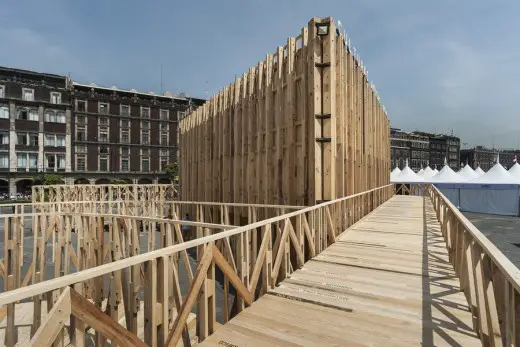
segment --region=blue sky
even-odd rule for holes
[[[159,92],[161,88],[160,66],[163,66],[163,90],[206,98],[227,84],[285,41],[288,36],[296,35],[312,16],[331,16],[342,22],[368,69],[370,78],[376,86],[385,105],[393,126],[413,130],[417,129],[450,133],[452,129],[468,145],[482,144],[517,148],[520,137],[520,0],[438,0],[434,1],[398,0],[328,1],[324,0],[200,1],[110,1],[106,0],[74,1],[12,1],[0,0],[0,65],[71,75],[74,80],[107,86]]]

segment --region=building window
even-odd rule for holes
[[[45,122],[58,123],[66,124],[66,119],[65,114],[63,111],[51,110],[47,110],[45,113]]]
[[[29,133],[28,136],[28,142],[30,146],[38,146],[39,144],[39,138],[38,134],[33,133]]]
[[[150,144],[149,143],[149,131],[147,130],[143,130],[141,134],[141,144],[146,145]]]
[[[46,168],[49,169],[55,169],[56,167],[56,158],[55,154],[46,154],[46,159],[45,157],[46,164]]]
[[[17,119],[22,120],[37,121],[39,120],[38,111],[34,109],[30,109],[23,108],[19,109],[18,110],[17,115]]]
[[[99,125],[102,126],[108,126],[109,124],[109,119],[105,117],[101,117],[100,119],[99,117]]]
[[[34,101],[34,89],[23,88],[23,100],[28,101]]]
[[[128,129],[121,129],[121,143],[128,144],[130,141],[130,130]]]
[[[5,86],[1,85],[0,86],[0,98],[5,98]]]
[[[102,142],[107,142],[109,141],[108,132],[108,128],[106,127],[100,127],[99,130],[99,141]]]
[[[130,156],[129,158],[130,151],[128,147],[122,147],[121,150],[121,171],[129,171],[130,169]]]
[[[27,153],[23,153],[19,152],[18,154],[17,152],[17,168],[27,168]]]
[[[141,171],[146,172],[150,171],[149,170],[149,157],[141,157]]]
[[[0,119],[9,119],[9,108],[6,106],[0,106]]]
[[[81,125],[85,125],[86,123],[86,117],[83,115],[77,115],[76,118],[76,123]]]
[[[0,145],[5,145],[9,144],[9,133],[5,132],[0,132]]]
[[[108,114],[108,107],[109,109],[108,103],[99,103],[99,113],[102,114]]]
[[[129,171],[130,167],[130,161],[129,154],[130,152],[128,147],[124,147],[122,148],[121,149],[121,171],[125,171],[125,172]]]
[[[167,147],[168,143],[168,132],[164,131],[161,131],[160,136],[160,144],[162,145],[166,145]]]
[[[87,153],[87,146],[85,145],[76,145],[75,150],[76,153]]]
[[[48,135],[45,135],[45,146],[60,147],[65,147],[65,136],[61,135],[57,135],[52,134]]]
[[[28,142],[27,133],[17,133],[17,144],[20,145],[28,145]]]
[[[17,144],[19,145],[34,146],[38,146],[38,134],[30,133],[29,134],[25,133],[17,133]]]
[[[150,129],[150,125],[149,121],[142,121],[142,129],[144,130],[148,130]]]
[[[87,107],[85,106],[87,105],[85,100],[77,100],[76,103],[76,111],[81,112],[86,112]]]
[[[9,154],[6,152],[0,152],[0,168],[9,168]]]
[[[161,109],[160,112],[160,120],[167,121],[169,117],[169,112],[170,111]]]
[[[150,168],[149,167],[149,159],[150,151],[148,148],[144,148],[142,149],[141,150],[141,171],[148,172]]]
[[[99,149],[99,153],[102,154],[109,154],[109,150],[108,146],[100,146]]]
[[[84,126],[78,126],[76,130],[76,140],[79,141],[85,141],[87,140],[86,127]]]
[[[76,170],[79,171],[85,171],[86,169],[86,156],[84,155],[76,155]]]
[[[50,95],[51,99],[51,103],[54,104],[61,104],[61,93],[57,92],[51,92]]]
[[[150,109],[147,107],[141,107],[141,118],[150,118]]]
[[[127,119],[121,119],[120,122],[120,127],[123,128],[129,128],[130,126],[130,121]]]
[[[128,172],[129,170],[129,158],[127,157],[121,159],[121,170],[125,172]]]
[[[65,169],[65,155],[63,154],[57,154],[56,156],[57,164],[57,168],[60,169]]]
[[[166,166],[169,162],[169,150],[165,149],[160,149],[159,156],[160,154],[160,166],[162,172]]]
[[[186,115],[186,112],[184,111],[177,111],[178,120],[182,120]]]
[[[108,156],[104,155],[99,157],[99,171],[101,171],[105,172],[109,170],[108,160]]]
[[[120,115],[123,116],[130,116],[130,106],[128,105],[120,105]]]
[[[38,155],[37,153],[32,153],[18,152],[17,155],[17,168],[19,168],[26,169],[24,168],[37,169]]]

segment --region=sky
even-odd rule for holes
[[[369,79],[375,84],[393,126],[411,131],[420,130],[459,135],[464,147],[479,145],[514,148],[520,146],[520,1],[516,0],[365,0],[349,1],[305,0],[133,1],[98,0],[80,1],[58,0],[35,1],[29,0],[0,0],[0,65],[37,71],[70,75],[75,81],[142,91],[170,91],[196,97],[208,98],[272,52],[290,36],[296,36],[312,17],[331,16],[342,23],[368,70]]]

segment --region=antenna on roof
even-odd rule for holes
[[[160,94],[163,94],[163,76],[162,63],[161,61],[160,68]]]

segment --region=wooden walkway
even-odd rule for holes
[[[429,198],[402,196],[395,196],[338,237],[337,242],[291,275],[274,290],[261,298],[218,330],[203,342],[201,346],[379,346],[482,346],[472,328],[472,317],[464,295],[459,290],[459,282],[450,263],[440,230],[439,224]]]

